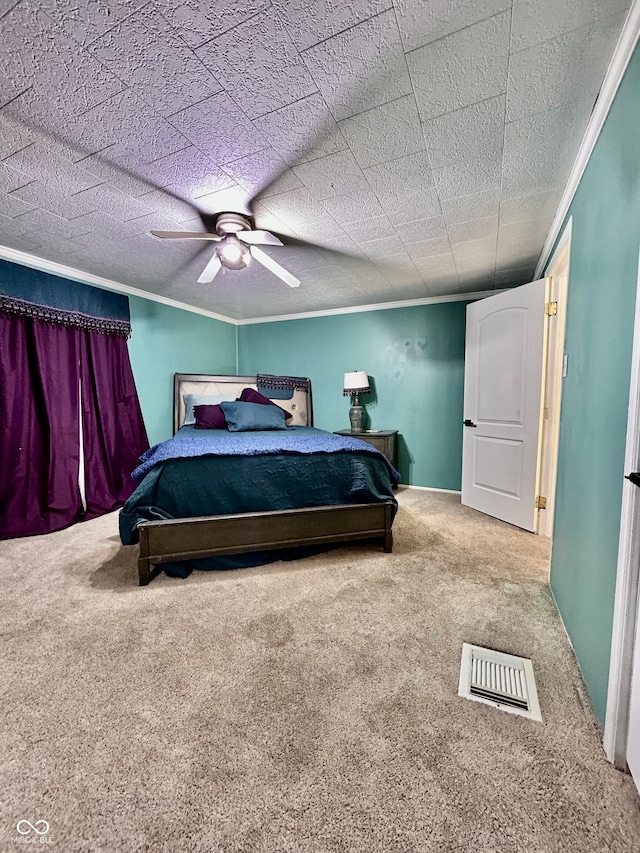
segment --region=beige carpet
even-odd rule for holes
[[[367,851],[459,851],[591,853],[640,851],[640,809],[631,780],[608,765],[577,667],[547,587],[547,542],[461,507],[456,496],[401,489],[393,555],[358,545],[297,562],[223,573],[196,573],[185,581],[161,577],[145,588],[137,588],[136,549],[119,546],[116,514],[48,536],[0,543],[2,737],[0,849],[18,850],[16,823],[46,821],[57,851],[261,851]],[[456,696],[463,640],[533,658],[544,723],[536,723]]]

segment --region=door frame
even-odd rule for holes
[[[607,757],[618,768],[625,771],[631,694],[631,684],[637,621],[639,617],[638,596],[640,573],[640,490],[624,478],[622,485],[622,500],[611,650],[608,689],[603,744]],[[625,473],[640,470],[640,253],[639,255],[627,429],[624,466]]]
[[[572,217],[570,217],[545,272],[547,283],[547,301],[557,301],[557,315],[549,317],[545,327],[545,358],[539,456],[538,493],[547,497],[547,509],[538,511],[537,533],[541,533],[540,522],[544,514],[544,536],[550,537],[552,545],[558,463],[561,409],[562,401],[563,365],[571,249],[572,227]],[[549,402],[549,419],[544,418],[544,405]],[[555,286],[552,280],[560,275],[562,279]],[[556,359],[551,359],[552,344],[555,349]]]

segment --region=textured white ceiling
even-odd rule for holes
[[[625,18],[629,0],[245,0],[212,3],[198,0],[0,0],[0,244],[237,319],[303,312],[515,286],[531,278]],[[212,252],[211,243],[157,240],[149,230],[204,230],[199,213],[251,210],[257,225],[297,239],[267,251],[302,281],[294,291],[255,262],[241,272],[224,271],[208,286],[195,283]]]

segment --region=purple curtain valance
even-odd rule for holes
[[[104,334],[110,334],[128,338],[131,332],[131,326],[129,321],[89,316],[80,312],[47,306],[0,294],[0,309],[3,313],[29,317],[60,326],[79,328]]]
[[[0,313],[29,317],[54,325],[77,328],[99,333],[127,338],[131,333],[128,296],[101,289],[0,260]]]

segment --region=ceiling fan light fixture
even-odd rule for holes
[[[243,269],[247,266],[251,256],[247,248],[234,235],[226,235],[216,248],[218,256],[223,266],[228,269],[235,270],[239,270]]]

